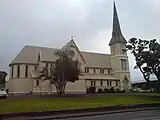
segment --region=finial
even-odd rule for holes
[[[71,36],[71,40],[74,40],[74,38],[75,37]]]

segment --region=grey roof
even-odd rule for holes
[[[56,61],[57,57],[54,54],[55,50],[56,51],[60,49],[52,48],[43,47],[31,46],[25,46],[20,52],[14,59],[10,64],[17,64],[21,63],[36,64],[38,60],[39,51],[41,56],[42,61],[45,61],[52,62]],[[87,52],[81,51],[81,53],[84,58],[86,62],[86,66],[89,67],[95,67],[106,68],[110,68],[110,55],[106,54],[96,53]]]
[[[39,51],[41,54],[42,61],[55,61],[56,59],[54,55],[51,54],[54,54],[55,51],[59,49],[51,48],[42,47],[32,46],[25,46],[19,53],[12,61],[10,64],[25,63],[32,64],[36,64],[38,60]]]
[[[53,62],[57,60],[57,57],[54,53],[58,50],[60,49],[52,48],[42,47],[41,49],[41,53],[42,61],[44,61]]]
[[[110,55],[108,54],[97,53],[87,52],[83,52],[85,51],[81,52],[84,57],[84,58],[86,61],[86,67],[91,67],[106,68],[111,68],[110,59]]]
[[[126,44],[127,43],[123,35],[122,34],[120,26],[117,12],[115,3],[114,1],[113,10],[113,26],[112,37],[110,42],[109,45],[111,45],[115,43],[122,43]]]

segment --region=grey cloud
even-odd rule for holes
[[[43,46],[52,47],[60,47],[64,45],[69,40],[71,35],[75,36],[75,40],[81,50],[84,50],[100,52],[109,52],[109,48],[108,44],[111,36],[112,28],[112,9],[113,1],[109,0],[33,0],[0,0],[0,38],[1,42],[0,47],[0,57],[1,55],[0,64],[0,69],[8,69],[8,64],[13,58],[26,44],[31,45]],[[133,36],[140,38],[160,38],[159,32],[159,28],[158,24],[160,20],[159,12],[160,10],[158,6],[158,0],[140,0],[142,1],[136,0],[132,1],[124,0],[116,0],[116,3],[119,17],[123,34],[128,39]],[[130,59],[130,68],[132,72],[132,79],[135,80],[142,79],[140,72],[133,70],[134,59],[133,61],[131,56]]]

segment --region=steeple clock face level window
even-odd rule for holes
[[[127,68],[127,61],[125,59],[121,59],[121,66],[122,70],[126,70]]]

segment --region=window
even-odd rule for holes
[[[96,69],[93,69],[93,72],[96,73]]]
[[[116,81],[116,86],[118,86],[118,81]]]
[[[111,53],[112,55],[116,55],[116,44],[115,44],[111,46]]]
[[[25,68],[25,77],[28,77],[28,65],[26,65]]]
[[[91,86],[93,86],[93,81],[91,81]]]
[[[127,68],[126,60],[124,60],[124,70],[128,69]]]
[[[103,85],[103,81],[101,79],[100,83],[102,87]]]
[[[85,68],[85,72],[88,73],[89,73],[89,68]]]
[[[48,63],[46,63],[46,67],[48,70]]]
[[[110,69],[108,69],[108,74],[110,74]]]
[[[100,73],[104,73],[104,69],[100,69]]]
[[[112,81],[110,81],[110,86],[112,86]]]
[[[48,68],[48,63],[46,63],[46,71],[47,69],[46,73],[47,77],[49,75]]]
[[[51,70],[53,70],[54,66],[53,62],[52,64],[51,62]]]
[[[127,68],[127,64],[126,66],[127,61],[125,59],[121,59],[121,64],[122,70],[126,70]]]
[[[91,80],[93,81],[91,81],[91,86],[96,86],[96,81]]]
[[[20,77],[20,66],[18,64],[17,69],[17,77]]]
[[[39,80],[36,80],[36,86],[39,86]]]
[[[14,64],[12,67],[11,73],[11,77],[13,77],[14,73]]]
[[[109,81],[107,81],[107,86],[110,86]]]
[[[35,64],[34,69],[37,70],[37,66]]]

